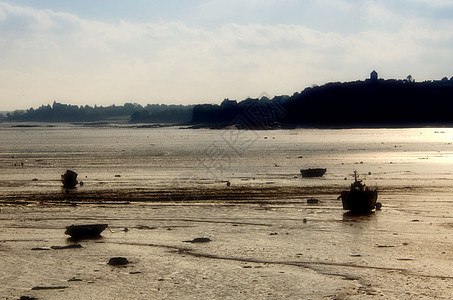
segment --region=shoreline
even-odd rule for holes
[[[0,196],[0,204],[9,204],[46,203],[98,203],[135,202],[164,203],[169,202],[182,203],[199,202],[203,203],[266,204],[305,204],[308,199],[317,198],[321,199],[325,202],[342,203],[337,198],[343,190],[348,190],[347,183],[343,185],[337,184],[329,185],[307,186],[270,186],[265,184],[234,186],[215,186],[205,187],[201,186],[169,188],[122,188],[100,189],[78,188],[72,189],[56,188],[52,191],[9,192]],[[379,199],[386,196],[407,195],[422,193],[447,194],[452,191],[436,186],[379,186]]]
[[[218,124],[200,123],[163,123],[159,122],[153,123],[148,122],[140,123],[121,122],[106,120],[91,122],[59,122],[37,121],[6,121],[0,122],[0,124],[9,125],[10,128],[21,129],[46,128],[58,128],[58,125],[69,125],[78,128],[109,128],[152,129],[172,128],[181,129],[189,129],[196,130],[200,129],[221,130],[236,130],[255,131],[292,130],[305,129],[310,130],[314,129],[321,130],[339,130],[362,129],[448,129],[453,128],[453,123],[428,123],[424,122],[420,123],[394,124],[383,123],[373,124],[347,124],[343,125],[327,124],[306,124],[308,125],[285,123],[279,123],[256,125],[246,125],[231,123]]]

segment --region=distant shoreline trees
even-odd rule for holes
[[[25,111],[15,111],[4,116],[0,115],[0,121],[19,122],[91,122],[121,120],[133,123],[154,123],[189,124],[216,128],[231,126],[247,129],[258,129],[299,126],[304,127],[369,127],[386,126],[395,127],[418,126],[453,126],[453,77],[449,78],[445,77],[438,81],[415,82],[410,74],[405,80],[388,80],[380,79],[340,83],[331,83],[307,88],[290,96],[285,95],[272,98],[263,97],[259,99],[248,98],[242,101],[226,99],[220,104],[180,105],[168,105],[150,104],[145,106],[129,103],[119,106],[98,107],[70,105],[55,102],[51,105],[44,105],[36,109],[32,108]]]
[[[328,83],[324,85],[307,88],[300,93],[296,93],[291,96],[279,96],[272,99],[247,99],[239,103],[227,99],[220,105],[196,105],[194,109],[192,124],[205,124],[212,127],[233,126],[240,128],[271,128],[306,127],[329,128],[368,127],[444,126],[453,126],[453,78],[449,80],[446,77],[439,81],[429,81],[417,83],[410,75],[404,80],[386,80],[380,79],[340,83]]]
[[[118,106],[112,105],[107,107],[89,106],[82,106],[63,104],[54,101],[53,105],[43,105],[37,109],[31,108],[25,111],[15,111],[12,113],[7,113],[6,117],[6,121],[27,122],[91,122],[111,119],[114,118],[128,117],[140,107],[136,104],[127,103],[122,106]]]
[[[192,117],[193,105],[186,106],[182,105],[148,104],[148,105],[132,113],[130,120],[131,123],[187,123],[191,121]]]
[[[43,105],[37,109],[31,108],[25,111],[21,111],[17,110],[11,113],[7,113],[3,118],[3,121],[18,122],[93,122],[117,120],[127,121],[133,123],[181,123],[191,121],[193,106],[173,105],[148,105],[144,107],[138,104],[127,103],[121,106],[112,105],[107,107],[97,106],[82,106],[63,104],[54,101],[53,105]]]

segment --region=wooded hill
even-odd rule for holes
[[[191,124],[195,126],[221,127],[234,126],[240,128],[305,127],[331,128],[356,127],[453,126],[453,78],[417,83],[408,76],[408,80],[370,80],[340,83],[328,83],[322,86],[311,87],[290,96],[277,96],[271,99],[264,97],[257,99],[250,98],[240,101],[225,99],[221,104],[183,105],[152,105],[142,106],[138,104],[127,103],[122,106],[94,107],[62,104],[57,102],[35,109],[31,108],[25,111],[16,111],[0,117],[0,121],[29,122],[90,122],[114,120],[121,120],[133,123],[156,123]]]

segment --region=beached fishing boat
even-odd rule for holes
[[[377,189],[371,190],[364,184],[358,178],[357,171],[354,172],[355,180],[351,185],[349,191],[342,191],[338,199],[342,198],[343,209],[356,212],[366,212],[372,210],[378,206],[380,207],[380,203],[377,203],[377,198],[378,194]]]
[[[326,170],[326,168],[310,168],[308,169],[301,169],[300,171],[302,175],[302,177],[321,177],[325,174]]]
[[[88,225],[75,225],[67,226],[66,229],[65,234],[69,235],[73,238],[90,238],[99,237],[103,230],[104,231],[108,226],[108,224],[90,224]]]
[[[61,175],[61,182],[63,183],[63,187],[66,188],[71,189],[75,188],[78,182],[77,179],[78,174],[75,172],[71,170],[67,170],[64,174]]]

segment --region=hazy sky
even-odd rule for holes
[[[23,109],[57,101],[70,104],[99,105],[122,104],[126,102],[182,104],[195,103],[219,103],[225,98],[241,100],[247,97],[258,97],[265,92],[270,95],[292,94],[314,84],[365,79],[374,68],[382,78],[404,78],[410,74],[418,81],[453,77],[453,0],[227,0],[187,0],[183,1],[125,0],[0,0],[0,110]]]

